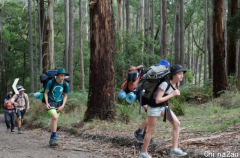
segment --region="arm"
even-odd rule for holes
[[[25,94],[26,102],[26,113],[28,113],[30,107],[29,104],[29,98],[27,94]]]
[[[180,91],[177,89],[173,91],[173,92],[168,95],[164,97],[163,96],[165,92],[161,89],[160,89],[156,97],[156,104],[162,103],[168,101],[171,97],[178,96],[180,95]]]
[[[19,103],[15,102],[17,95],[15,94],[10,101],[11,101],[12,105],[13,103],[16,108],[18,105],[18,104]]]
[[[63,98],[63,102],[61,106],[59,108],[58,106],[58,111],[62,111],[64,107],[67,100],[67,93],[64,93]]]
[[[51,107],[48,103],[48,94],[49,90],[45,90],[44,95],[46,105],[47,109],[50,109]]]

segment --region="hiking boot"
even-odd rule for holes
[[[57,146],[58,145],[57,138],[56,137],[52,139],[51,138],[49,142],[50,146]]]
[[[139,158],[153,158],[147,153],[141,153],[139,156]]]
[[[18,130],[18,134],[22,134],[22,131],[20,127]]]
[[[175,156],[179,157],[187,155],[187,153],[182,151],[180,148],[174,148],[176,149],[172,149],[171,148],[170,153],[171,156]]]
[[[11,132],[15,132],[14,128],[13,130],[12,128]]]
[[[134,133],[135,139],[138,141],[136,142],[143,143],[143,141],[144,139],[142,134],[137,132],[136,130]]]

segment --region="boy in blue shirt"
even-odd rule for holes
[[[49,80],[47,84],[45,89],[44,96],[46,104],[47,109],[49,110],[52,108],[56,108],[57,111],[62,111],[64,108],[65,104],[67,100],[67,95],[69,92],[69,84],[65,81],[64,80],[65,76],[69,76],[68,72],[67,74],[64,68],[59,68],[56,75],[56,79],[53,80]],[[58,116],[57,112],[51,114],[52,116],[51,135],[49,143],[50,143],[50,146],[56,146],[58,145],[57,138],[57,133],[56,135],[57,127]],[[52,85],[53,83],[53,87]]]

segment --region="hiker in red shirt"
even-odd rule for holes
[[[13,104],[12,104],[10,100],[11,100],[12,96],[13,95],[9,93],[7,98],[9,99],[4,100],[5,116],[5,120],[7,128],[7,132],[9,132],[11,128],[11,132],[15,132],[14,129],[15,123],[14,125],[14,120],[15,108]],[[11,122],[11,127],[10,124],[10,120]]]

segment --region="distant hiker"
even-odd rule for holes
[[[157,90],[151,98],[148,104],[147,110],[148,120],[148,125],[147,132],[144,138],[144,143],[142,149],[142,151],[139,157],[140,158],[151,158],[151,157],[147,152],[148,147],[152,136],[155,131],[155,129],[157,121],[157,117],[161,115],[164,116],[164,122],[167,117],[167,120],[171,123],[173,127],[172,136],[172,147],[170,151],[171,156],[182,156],[187,155],[187,153],[182,151],[178,146],[178,142],[180,126],[180,122],[176,116],[170,109],[168,106],[168,100],[173,97],[176,96],[180,96],[180,92],[178,89],[178,82],[182,81],[184,76],[184,73],[187,71],[180,65],[175,65],[170,68],[171,75],[170,73],[170,79],[169,81],[165,81],[160,84]],[[170,83],[170,87],[166,92],[166,88],[167,88]]]
[[[4,105],[5,100],[6,100],[10,99],[8,98],[10,93],[12,96],[13,94],[12,90],[11,92],[10,90],[4,98],[3,98],[2,102]]]
[[[14,95],[11,100],[11,102],[15,105],[16,109],[17,120],[18,132],[20,134],[22,133],[22,129],[21,128],[23,121],[25,113],[28,113],[29,107],[30,109],[29,103],[29,99],[27,94],[23,92],[26,90],[22,87],[24,86],[19,86],[17,89],[19,93],[20,94],[14,94]]]
[[[7,132],[9,132],[11,129],[11,132],[15,132],[14,127],[15,126],[14,121],[15,110],[16,110],[13,104],[12,102],[11,104],[12,92],[9,92],[8,96],[7,94],[7,99],[4,100],[5,117],[5,120],[7,128]],[[9,125],[10,123],[11,120],[11,126]]]
[[[139,127],[139,129],[137,129],[134,133],[134,135],[136,139],[139,143],[143,143],[144,138],[147,130],[148,122],[148,118],[146,118],[141,124]],[[147,98],[142,97],[142,101],[141,105],[145,111],[146,112],[147,112],[148,100]],[[164,66],[168,68],[170,67],[170,63],[166,60],[162,59],[164,60],[162,60],[156,65],[154,66],[159,66],[160,65]],[[153,140],[152,138],[150,142],[151,142],[152,144]],[[138,100],[140,100],[140,98],[139,98],[140,96],[138,96]],[[150,70],[153,66],[152,66],[149,68]],[[160,84],[159,82],[158,84]]]
[[[62,111],[64,108],[65,104],[67,100],[67,95],[69,92],[69,84],[65,81],[64,80],[65,76],[69,76],[68,72],[67,74],[64,68],[60,68],[57,70],[56,79],[50,80],[48,82],[45,89],[44,95],[46,106],[50,113],[52,118],[51,133],[50,141],[49,142],[50,146],[56,146],[58,145],[57,136],[57,132],[56,134],[57,129],[57,125],[58,117],[57,111]],[[52,86],[53,83],[53,88]],[[55,109],[56,107],[56,111]]]

